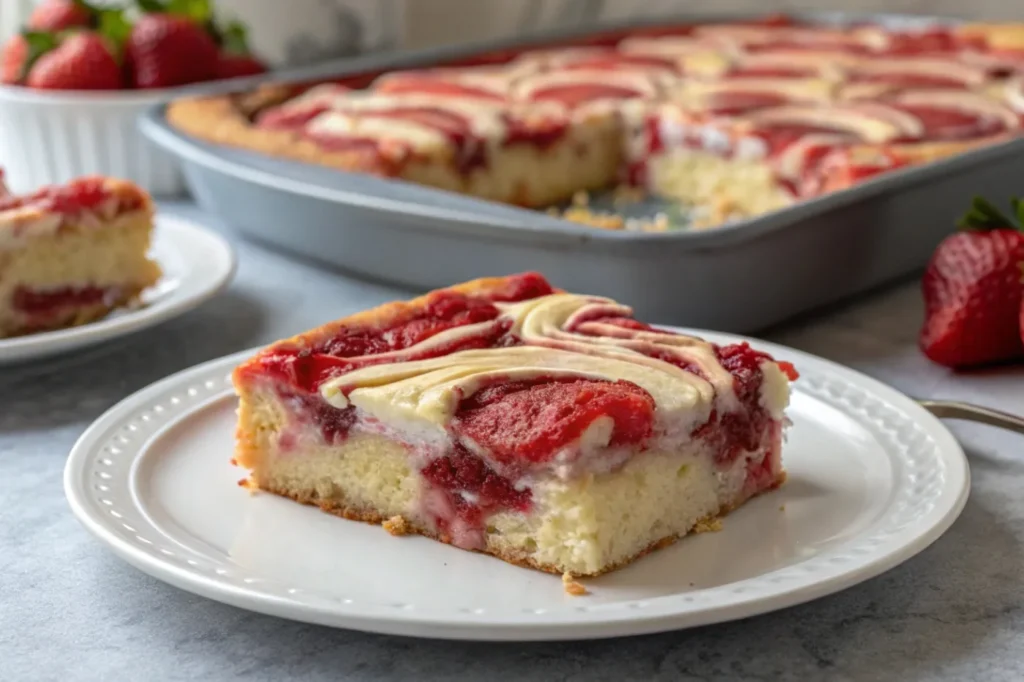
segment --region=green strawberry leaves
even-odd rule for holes
[[[222,24],[216,21],[210,0],[135,0],[137,7],[145,13],[164,13],[187,18],[202,26],[225,52],[240,56],[249,55],[246,25],[235,20]]]
[[[995,229],[1015,229],[1024,231],[1024,198],[1012,198],[1010,202],[1013,216],[1009,217],[983,197],[976,196],[973,201],[971,207],[967,213],[958,220],[957,225],[960,229],[981,231]]]
[[[72,4],[88,12],[90,16],[96,16],[102,11],[99,7],[86,0],[72,0]]]
[[[247,28],[241,22],[235,21],[231,21],[215,31],[215,36],[223,51],[233,55],[249,55],[247,35]]]
[[[115,58],[120,61],[126,44],[130,36],[133,25],[122,9],[105,8],[98,11],[97,30],[107,43]]]
[[[136,0],[136,4],[144,13],[165,13],[187,18],[201,24],[205,24],[212,20],[213,12],[210,0]]]
[[[23,81],[27,76],[35,62],[42,56],[59,46],[61,37],[58,33],[43,31],[25,31],[21,34],[28,46],[28,51],[22,69],[20,76],[19,81]]]

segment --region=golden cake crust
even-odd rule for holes
[[[386,174],[386,169],[380,164],[370,162],[371,157],[364,154],[330,151],[292,131],[263,129],[254,127],[240,98],[229,96],[175,100],[167,106],[167,119],[172,125],[198,139],[217,144],[244,149],[277,157],[326,166],[341,170],[378,174]],[[251,94],[254,99],[270,99],[271,93],[258,91]]]

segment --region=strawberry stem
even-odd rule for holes
[[[1024,200],[1017,198],[1010,199],[1013,215],[1016,220],[1006,215],[986,199],[977,195],[972,202],[971,208],[958,220],[957,225],[960,229],[969,230],[1012,229],[1024,230]]]

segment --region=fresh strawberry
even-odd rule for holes
[[[25,75],[28,58],[30,51],[29,44],[24,35],[15,35],[4,45],[2,56],[0,60],[0,82],[10,85],[22,83]]]
[[[28,29],[36,31],[59,31],[71,28],[95,26],[96,10],[83,0],[45,0],[37,5],[30,15],[28,22]]]
[[[1024,284],[1021,280],[1021,268],[1024,263],[1024,230],[983,199],[977,197],[971,210],[959,223],[963,231],[946,238],[938,247],[927,268],[922,285],[925,302],[925,322],[919,339],[924,354],[937,363],[954,368],[974,366],[1024,357],[1024,341],[1020,326],[1024,296]],[[1019,220],[1024,224],[1024,200],[1013,200],[1013,208]]]
[[[251,54],[247,43],[246,28],[238,22],[232,22],[216,32],[216,38],[221,47],[221,53],[218,61],[216,78],[223,79],[254,75],[266,72],[266,66],[258,59]]]
[[[133,85],[138,88],[157,88],[178,86],[213,79],[216,75],[219,55],[217,44],[204,26],[189,18],[170,14],[147,14],[140,17],[132,29],[126,45],[126,57]]]
[[[267,70],[264,64],[254,57],[250,55],[234,55],[222,53],[219,58],[217,65],[216,79],[224,79],[261,74]]]
[[[27,84],[31,88],[69,90],[108,90],[119,89],[123,86],[121,69],[110,48],[100,35],[89,31],[74,32],[62,39],[56,47],[44,53],[34,61],[28,73]]]

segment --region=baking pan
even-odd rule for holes
[[[570,223],[548,215],[394,180],[338,171],[200,142],[168,126],[162,105],[147,112],[140,125],[150,139],[180,157],[188,185],[198,203],[244,235],[278,249],[365,276],[416,289],[429,289],[477,277],[538,269],[563,288],[612,297],[633,305],[638,315],[654,321],[749,333],[918,271],[977,193],[999,201],[1020,191],[1024,168],[1024,137],[976,150],[923,166],[900,170],[772,213],[709,230],[645,233],[601,230]],[[628,30],[644,24],[604,26],[524,40],[368,58],[292,72],[283,78],[295,81],[439,64],[485,52],[575,40],[598,31]],[[816,14],[795,17],[820,24],[868,20],[890,25],[925,25],[949,20],[928,17]]]

